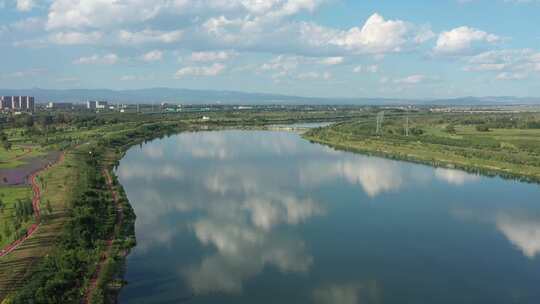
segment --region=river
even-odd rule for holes
[[[136,231],[138,245],[128,257],[126,279],[129,283],[121,292],[120,303],[237,303],[241,304],[292,303],[338,304],[391,303],[540,303],[540,189],[538,185],[468,174],[460,171],[437,168],[337,151],[324,146],[309,143],[294,133],[262,131],[219,131],[180,134],[131,148],[121,162],[117,173],[137,214]]]

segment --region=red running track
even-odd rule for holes
[[[52,164],[35,172],[29,176],[33,193],[32,203],[34,212],[35,219],[35,223],[30,226],[25,236],[13,242],[4,248],[0,252],[0,258],[6,256],[15,250],[20,246],[28,239],[35,234],[35,233],[39,228],[41,221],[40,207],[41,197],[41,190],[39,186],[36,181],[36,178],[38,174],[47,169],[52,167]],[[54,165],[61,163],[64,159],[64,153],[62,153],[59,159]]]

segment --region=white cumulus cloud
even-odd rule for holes
[[[532,49],[508,49],[506,50],[496,50],[484,52],[477,55],[468,57],[465,61],[467,65],[463,69],[464,71],[473,72],[496,72],[495,80],[519,80],[524,79],[530,76],[530,74],[540,71],[540,53]]]
[[[36,3],[32,0],[17,0],[16,5],[17,10],[25,12],[30,11],[36,6]]]
[[[320,63],[326,65],[337,65],[342,63],[346,60],[345,59],[344,57],[329,57],[321,60]]]
[[[147,53],[142,56],[142,60],[146,62],[150,62],[161,61],[163,58],[163,52],[159,50],[154,50]]]
[[[164,31],[152,30],[147,29],[140,31],[131,31],[123,30],[118,33],[118,38],[121,43],[126,44],[133,44],[156,43],[162,43],[167,44],[174,43],[180,41],[183,35],[183,30],[168,31]]]
[[[497,36],[478,29],[463,26],[444,32],[439,35],[436,45],[434,49],[437,53],[446,54],[459,54],[471,50],[475,43],[485,43],[492,44],[501,40],[501,38]]]
[[[95,31],[93,32],[58,32],[49,36],[49,41],[52,43],[62,45],[78,45],[91,44],[95,44],[102,40],[103,36],[100,32]]]
[[[428,31],[419,28],[405,21],[399,20],[387,20],[381,15],[376,13],[369,17],[362,27],[353,27],[347,31],[338,33],[329,43],[346,49],[361,53],[378,53],[399,52],[408,47],[411,43],[420,42],[424,42],[429,39]]]
[[[305,72],[307,73],[302,73],[298,74],[297,78],[301,80],[315,79],[319,79],[328,80],[332,78],[332,74],[328,72],[318,73],[320,72]]]
[[[397,79],[394,82],[398,84],[418,84],[423,82],[426,80],[426,76],[425,75],[417,74],[415,75],[411,75],[403,78]]]
[[[111,54],[101,55],[95,54],[91,56],[79,58],[72,62],[75,64],[99,64],[112,65],[117,63],[119,59],[118,55],[117,55],[113,53],[109,53]]]
[[[182,68],[177,71],[174,78],[181,78],[187,76],[216,76],[222,73],[226,69],[225,65],[218,63],[208,66],[191,66]]]
[[[377,73],[379,70],[379,66],[377,65],[370,65],[366,66],[360,65],[353,68],[353,72],[356,73],[366,72],[371,73]]]
[[[206,62],[221,61],[225,61],[230,59],[236,55],[236,53],[235,52],[227,51],[204,51],[202,52],[193,52],[191,55],[190,60],[196,62]]]

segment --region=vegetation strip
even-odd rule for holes
[[[32,174],[29,178],[33,192],[32,205],[34,214],[34,218],[35,222],[29,227],[28,231],[25,236],[15,241],[0,251],[0,258],[7,256],[15,250],[31,237],[32,237],[39,227],[41,222],[41,214],[40,210],[41,198],[41,191],[39,186],[36,181],[38,174],[52,166],[47,166],[36,172]],[[64,156],[62,153],[60,157],[55,164],[63,162]]]
[[[8,163],[19,160],[23,159],[25,157],[33,152],[32,149],[33,148],[28,148],[28,150],[24,151],[25,152],[21,155],[19,155],[7,160],[4,160],[0,161],[2,163]]]
[[[425,164],[437,167],[461,169],[472,173],[520,180],[526,182],[540,182],[540,146],[539,115],[529,114],[500,114],[479,116],[465,115],[460,116],[434,115],[427,117],[416,117],[410,124],[410,128],[406,123],[406,116],[386,121],[379,131],[374,121],[360,120],[337,124],[326,128],[317,128],[306,133],[302,136],[308,140],[342,150]]]
[[[114,238],[119,235],[120,229],[122,225],[123,219],[123,209],[121,204],[119,200],[117,191],[113,187],[113,182],[110,174],[107,169],[103,169],[103,175],[105,176],[107,185],[111,193],[116,210],[116,223],[114,233],[111,239],[106,242],[105,254],[103,254],[99,264],[89,284],[88,288],[84,297],[83,304],[88,304],[92,303],[93,296],[98,286],[98,280],[107,261],[112,255],[113,245]]]

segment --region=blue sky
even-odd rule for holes
[[[123,89],[158,87],[228,90],[331,97],[378,97],[441,98],[463,96],[540,96],[540,32],[539,28],[540,0],[370,0],[65,0],[0,0],[0,43],[1,55],[0,88],[100,88]]]

